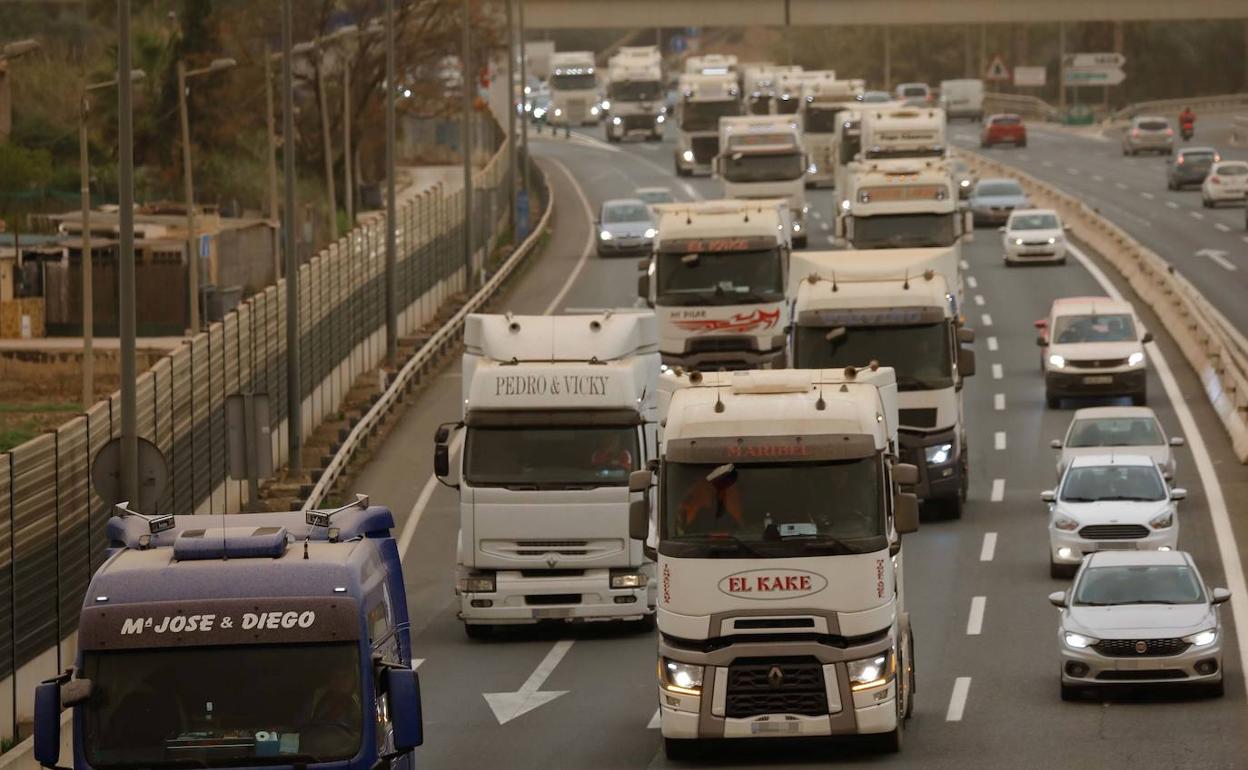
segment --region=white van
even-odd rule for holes
[[[942,81],[940,85],[940,102],[950,120],[957,118],[966,118],[977,122],[982,121],[984,112],[984,82],[979,79],[956,79]]]

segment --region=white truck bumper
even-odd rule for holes
[[[587,621],[638,620],[653,615],[656,597],[652,565],[646,564],[640,570],[649,574],[650,580],[644,588],[610,589],[610,569],[585,570],[580,576],[548,576],[534,575],[538,570],[529,571],[530,577],[519,571],[502,570],[495,573],[496,590],[492,592],[457,592],[459,600],[459,618],[468,624],[509,625],[531,624],[543,621],[583,622]]]

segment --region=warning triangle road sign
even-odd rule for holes
[[[988,66],[983,78],[990,81],[1006,81],[1010,79],[1009,72],[1005,65],[1001,56],[997,55],[992,60]]]

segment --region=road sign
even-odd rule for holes
[[[1106,52],[1102,53],[1080,53],[1064,55],[1064,67],[1087,68],[1110,67],[1122,68],[1125,64],[1125,57],[1122,53]]]
[[[992,60],[984,74],[984,79],[991,81],[1008,81],[1010,77],[1009,71],[1000,55],[996,55]]]
[[[104,445],[96,454],[92,464],[91,475],[93,486],[102,501],[111,507],[119,502],[129,502],[132,509],[144,513],[153,513],[167,488],[170,477],[168,462],[158,447],[146,439],[138,437],[138,500],[122,501],[121,496],[122,485],[120,480],[121,458],[121,439],[117,438]]]
[[[1121,84],[1125,79],[1125,73],[1116,67],[1108,65],[1100,67],[1067,67],[1064,71],[1064,84],[1068,86],[1113,86]]]
[[[1015,86],[1024,87],[1043,87],[1046,83],[1046,68],[1042,66],[1015,66],[1013,74],[1013,81]]]

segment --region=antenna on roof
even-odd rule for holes
[[[909,271],[907,267],[903,280],[903,289],[907,290],[910,288],[909,277]]]
[[[305,513],[305,522],[309,529],[305,535],[304,548],[304,559],[308,558],[308,543],[313,528],[320,527],[326,528],[328,538],[332,543],[337,537],[337,529],[331,526],[332,516],[352,508],[367,509],[369,505],[369,495],[356,494],[354,501],[332,510],[325,511],[313,509],[309,510]]]
[[[147,523],[150,534],[155,534],[172,529],[175,525],[175,517],[171,514],[149,515],[140,513],[129,508],[129,501],[118,502],[114,507],[115,512],[121,517],[132,516],[138,517]]]
[[[815,407],[817,411],[822,411],[826,409],[826,402],[823,395],[823,388],[824,384],[821,377],[820,379],[819,386],[819,396],[816,402]]]

